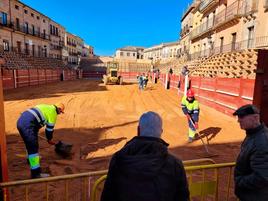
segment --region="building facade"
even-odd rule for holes
[[[66,38],[66,45],[68,53],[68,63],[74,65],[79,65],[81,56],[82,54],[84,44],[83,39],[75,35],[68,32],[67,31]]]
[[[268,1],[264,0],[203,0],[199,1],[195,1],[193,8],[187,15],[192,21],[191,25],[192,27],[189,31],[189,41],[190,45],[189,52],[191,59],[207,56],[224,52],[253,48],[264,48],[268,47],[268,24],[265,20],[268,16]],[[181,43],[185,39],[181,36]],[[186,16],[182,16],[184,20]]]
[[[61,59],[63,56],[64,40],[66,33],[65,28],[57,23],[51,20],[49,22],[50,43],[50,57],[52,58],[56,58]]]
[[[64,27],[43,14],[18,0],[0,0],[0,51],[13,51],[35,57],[47,57],[65,60],[77,64],[79,63],[79,58],[81,57],[84,45],[83,39],[70,33],[67,34]],[[89,55],[93,55],[93,47],[89,47]]]
[[[82,51],[82,57],[84,57],[93,58],[94,56],[94,50],[92,46],[85,44],[84,45]]]
[[[165,62],[171,59],[176,58],[177,58],[180,50],[181,50],[181,46],[180,41],[174,41],[176,42],[163,43],[159,45],[154,46],[149,48],[144,49],[144,59],[148,59],[153,61],[154,62],[160,61]]]
[[[49,32],[49,23],[50,19],[39,12],[24,4],[19,1],[13,0],[3,0],[0,5],[1,18],[0,19],[1,23],[0,32],[1,37],[0,42],[1,47],[5,51],[14,51],[23,53],[34,56],[42,56],[47,57],[49,54],[50,37]]]
[[[143,59],[144,55],[143,54],[144,48],[142,47],[126,46],[128,47],[121,48],[116,50],[115,58],[117,59],[124,60],[132,60]]]

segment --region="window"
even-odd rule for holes
[[[38,46],[38,55],[40,58],[41,54],[41,46]]]
[[[29,32],[29,27],[27,22],[25,22],[24,27],[24,32],[28,34]]]
[[[36,17],[38,21],[40,18],[39,16]]]
[[[32,56],[35,56],[35,45],[32,45]]]
[[[52,25],[50,25],[50,34],[52,34]]]
[[[17,41],[17,49],[20,54],[21,51],[21,42],[19,41]]]
[[[237,33],[232,33],[232,41],[231,50],[235,50],[236,40]]]
[[[248,29],[248,43],[247,48],[253,48],[253,40],[254,30],[254,26],[250,27]]]
[[[32,35],[35,35],[35,27],[36,26],[32,25]]]
[[[31,16],[34,17],[34,15],[35,14],[31,13]]]
[[[28,10],[24,10],[24,13],[27,14],[28,12]]]
[[[130,56],[130,53],[127,53],[127,56]]]
[[[19,10],[19,6],[17,5],[15,5],[15,9]]]
[[[43,38],[46,38],[46,31],[47,30],[43,29]]]
[[[9,41],[5,40],[3,40],[3,45],[4,51],[9,51]]]
[[[20,30],[20,23],[19,18],[16,18],[16,29],[19,30]]]
[[[125,54],[122,52],[120,52],[120,56],[123,56]]]
[[[223,50],[224,38],[224,37],[221,37],[220,40],[220,52],[221,54]]]
[[[2,13],[1,15],[3,16],[1,16],[2,18],[2,21],[0,21],[1,24],[6,25],[7,25],[7,14],[3,12]],[[0,19],[1,19],[1,18],[0,18]]]
[[[40,35],[40,27],[37,27],[37,31],[36,32],[39,37]]]
[[[133,57],[137,56],[135,55],[137,54],[133,53]]]
[[[25,43],[25,52],[28,56],[29,54],[29,44],[27,43]]]
[[[44,18],[43,21],[44,24],[46,22]]]

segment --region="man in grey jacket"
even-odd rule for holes
[[[243,142],[241,146],[241,150],[236,162],[236,165],[234,173],[235,187],[235,193],[238,198],[242,201],[268,201],[268,130],[266,126],[260,122],[260,117],[258,108],[253,105],[249,104],[241,107],[236,110],[233,114],[234,116],[238,116],[238,121],[240,125],[241,129],[246,130],[246,137]]]

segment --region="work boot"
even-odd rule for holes
[[[46,178],[52,176],[50,174],[46,173],[39,173],[41,174],[33,175],[32,174],[32,179],[42,178]]]
[[[188,143],[192,143],[194,139],[191,137],[188,138]]]

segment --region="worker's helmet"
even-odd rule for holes
[[[63,103],[57,103],[54,105],[58,108],[57,109],[61,110],[58,112],[63,113],[64,113],[65,107]]]
[[[193,90],[191,89],[188,90],[186,96],[187,94],[187,98],[193,98],[194,96],[195,95]]]

